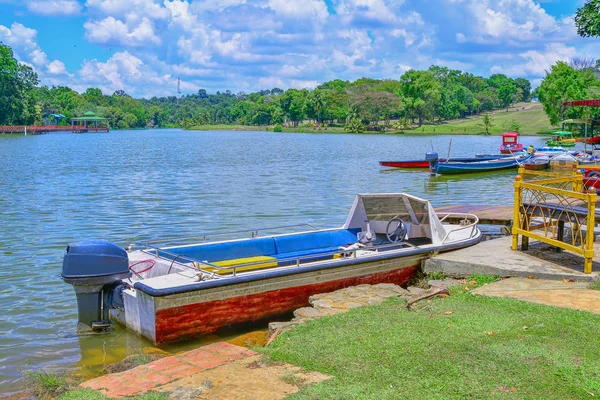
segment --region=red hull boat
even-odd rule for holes
[[[429,162],[425,160],[413,160],[409,161],[380,161],[379,163],[381,166],[397,168],[429,168]]]

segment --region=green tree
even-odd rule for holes
[[[484,114],[482,118],[481,119],[481,123],[477,125],[482,127],[485,131],[486,135],[490,135],[489,129],[494,126],[493,122],[493,118],[492,115],[488,114]]]
[[[322,116],[326,109],[326,105],[322,91],[318,89],[316,89],[310,93],[308,97],[308,101],[305,103],[307,107],[307,114],[310,116],[314,116],[317,122],[322,122]]]
[[[405,99],[412,99],[406,102],[407,109],[411,115],[417,115],[420,127],[423,123],[426,118],[434,119],[435,115],[435,110],[436,106],[441,100],[441,85],[435,78],[434,74],[428,71],[422,71],[410,70],[401,76],[400,80],[402,84],[402,91]]]
[[[0,43],[0,124],[13,124],[32,123],[36,116],[35,107],[36,104],[33,97],[33,89],[38,83],[38,78],[32,68],[17,61],[11,48]]]
[[[544,79],[537,90],[538,95],[550,120],[551,124],[556,124],[567,118],[580,118],[584,116],[583,111],[576,107],[570,107],[566,108],[562,105],[564,101],[582,99],[587,99],[588,87],[598,84],[597,80],[592,72],[586,71],[577,71],[566,63],[559,61],[553,66]]]
[[[516,93],[517,95],[517,90],[516,86],[507,83],[500,87],[498,91],[499,98],[502,106],[507,108],[507,112],[510,104],[513,103]]]
[[[364,132],[365,127],[364,125],[359,118],[354,117],[349,119],[344,128],[347,131],[353,133],[360,133]]]
[[[574,18],[578,34],[583,37],[600,37],[600,0],[587,0],[585,4],[580,8],[577,11]]]
[[[531,83],[529,80],[522,78],[516,78],[514,82],[517,88],[521,89],[522,91],[522,100],[524,101],[528,101],[530,100],[531,92]]]

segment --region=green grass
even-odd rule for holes
[[[79,390],[73,391],[68,392],[57,398],[59,400],[106,400],[110,399],[99,392],[88,389],[83,390]],[[148,394],[134,396],[132,397],[127,397],[128,400],[166,400],[169,398],[167,396],[159,393],[146,393]]]
[[[520,126],[520,133],[524,135],[534,135],[542,133],[548,133],[559,128],[550,125],[549,120],[544,111],[541,103],[519,103],[509,109],[509,113],[504,109],[490,113],[493,117],[493,125],[490,130],[490,134],[499,135],[506,130],[503,126],[506,121],[516,120]],[[485,134],[484,130],[480,126],[482,114],[472,116],[462,119],[451,120],[436,124],[428,123],[419,128],[415,126],[411,129],[398,131],[394,130],[388,130],[380,132],[366,132],[362,134],[398,134],[421,135],[468,135]],[[188,130],[215,130],[272,131],[273,127],[220,124],[218,125],[204,125],[192,127]],[[291,128],[283,128],[283,132],[320,133],[347,133],[342,126],[332,126],[316,128],[305,124],[300,124],[300,126]],[[524,106],[526,110],[520,110]]]
[[[442,280],[446,279],[446,275],[443,272],[439,271],[432,271],[428,273],[427,272],[426,279],[429,280]]]
[[[599,279],[595,281],[589,286],[589,289],[596,290],[600,290],[600,279]]]
[[[309,322],[279,336],[271,346],[261,350],[277,361],[283,361],[331,375],[331,379],[302,390],[289,399],[482,399],[582,399],[600,395],[600,337],[597,330],[600,325],[600,315],[501,298],[473,295],[463,286],[452,288],[452,296],[416,304],[413,311],[407,311],[404,300],[393,298],[381,305],[354,309],[346,313]],[[465,286],[471,289],[494,279],[475,276],[468,279]]]
[[[214,125],[204,125],[192,126],[186,130],[216,130],[214,131],[223,130],[228,130],[251,131],[266,131],[268,127],[262,126],[239,125],[229,124],[218,124]]]
[[[534,135],[542,133],[548,133],[559,128],[551,125],[548,118],[543,110],[543,105],[540,103],[519,103],[514,107],[509,108],[509,113],[504,109],[495,111],[491,113],[493,120],[493,125],[490,130],[490,134],[494,135],[498,135],[505,131],[503,126],[505,122],[513,120],[517,121],[520,126],[519,132],[524,135]],[[485,134],[484,130],[480,125],[482,115],[475,115],[467,118],[448,121],[437,124],[428,124],[421,127],[403,131],[408,134]],[[526,110],[520,110],[524,106]]]
[[[35,391],[38,395],[48,394],[49,395],[58,395],[65,392],[69,389],[69,385],[65,377],[43,371],[37,372],[28,372],[28,375],[33,378]]]
[[[77,400],[109,400],[110,398],[97,391],[89,389],[78,389],[75,382],[69,383],[66,377],[51,373],[42,371],[38,372],[27,372],[27,374],[32,380],[32,385],[29,387],[33,394],[39,399]],[[145,394],[127,398],[133,400],[168,400],[168,396],[158,393],[147,393]]]

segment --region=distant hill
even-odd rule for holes
[[[552,126],[544,111],[542,103],[519,103],[510,107],[508,112],[504,109],[495,111],[490,113],[493,118],[493,125],[490,129],[490,134],[498,134],[510,130],[508,126],[512,120],[516,121],[520,126],[519,132],[524,135],[533,135],[547,133],[552,131],[558,128],[558,126]],[[426,124],[419,128],[404,131],[405,133],[442,134],[484,134],[485,130],[480,126],[483,114],[478,114],[462,119],[458,119],[446,121],[439,124]]]

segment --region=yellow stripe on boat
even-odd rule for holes
[[[256,256],[252,257],[234,259],[212,262],[209,263],[221,267],[239,267],[235,270],[238,272],[278,267],[277,258],[266,256]],[[220,275],[233,273],[233,269],[220,270],[201,263],[194,263],[195,266],[209,272],[214,272]],[[252,264],[250,265],[244,265],[246,264]]]

